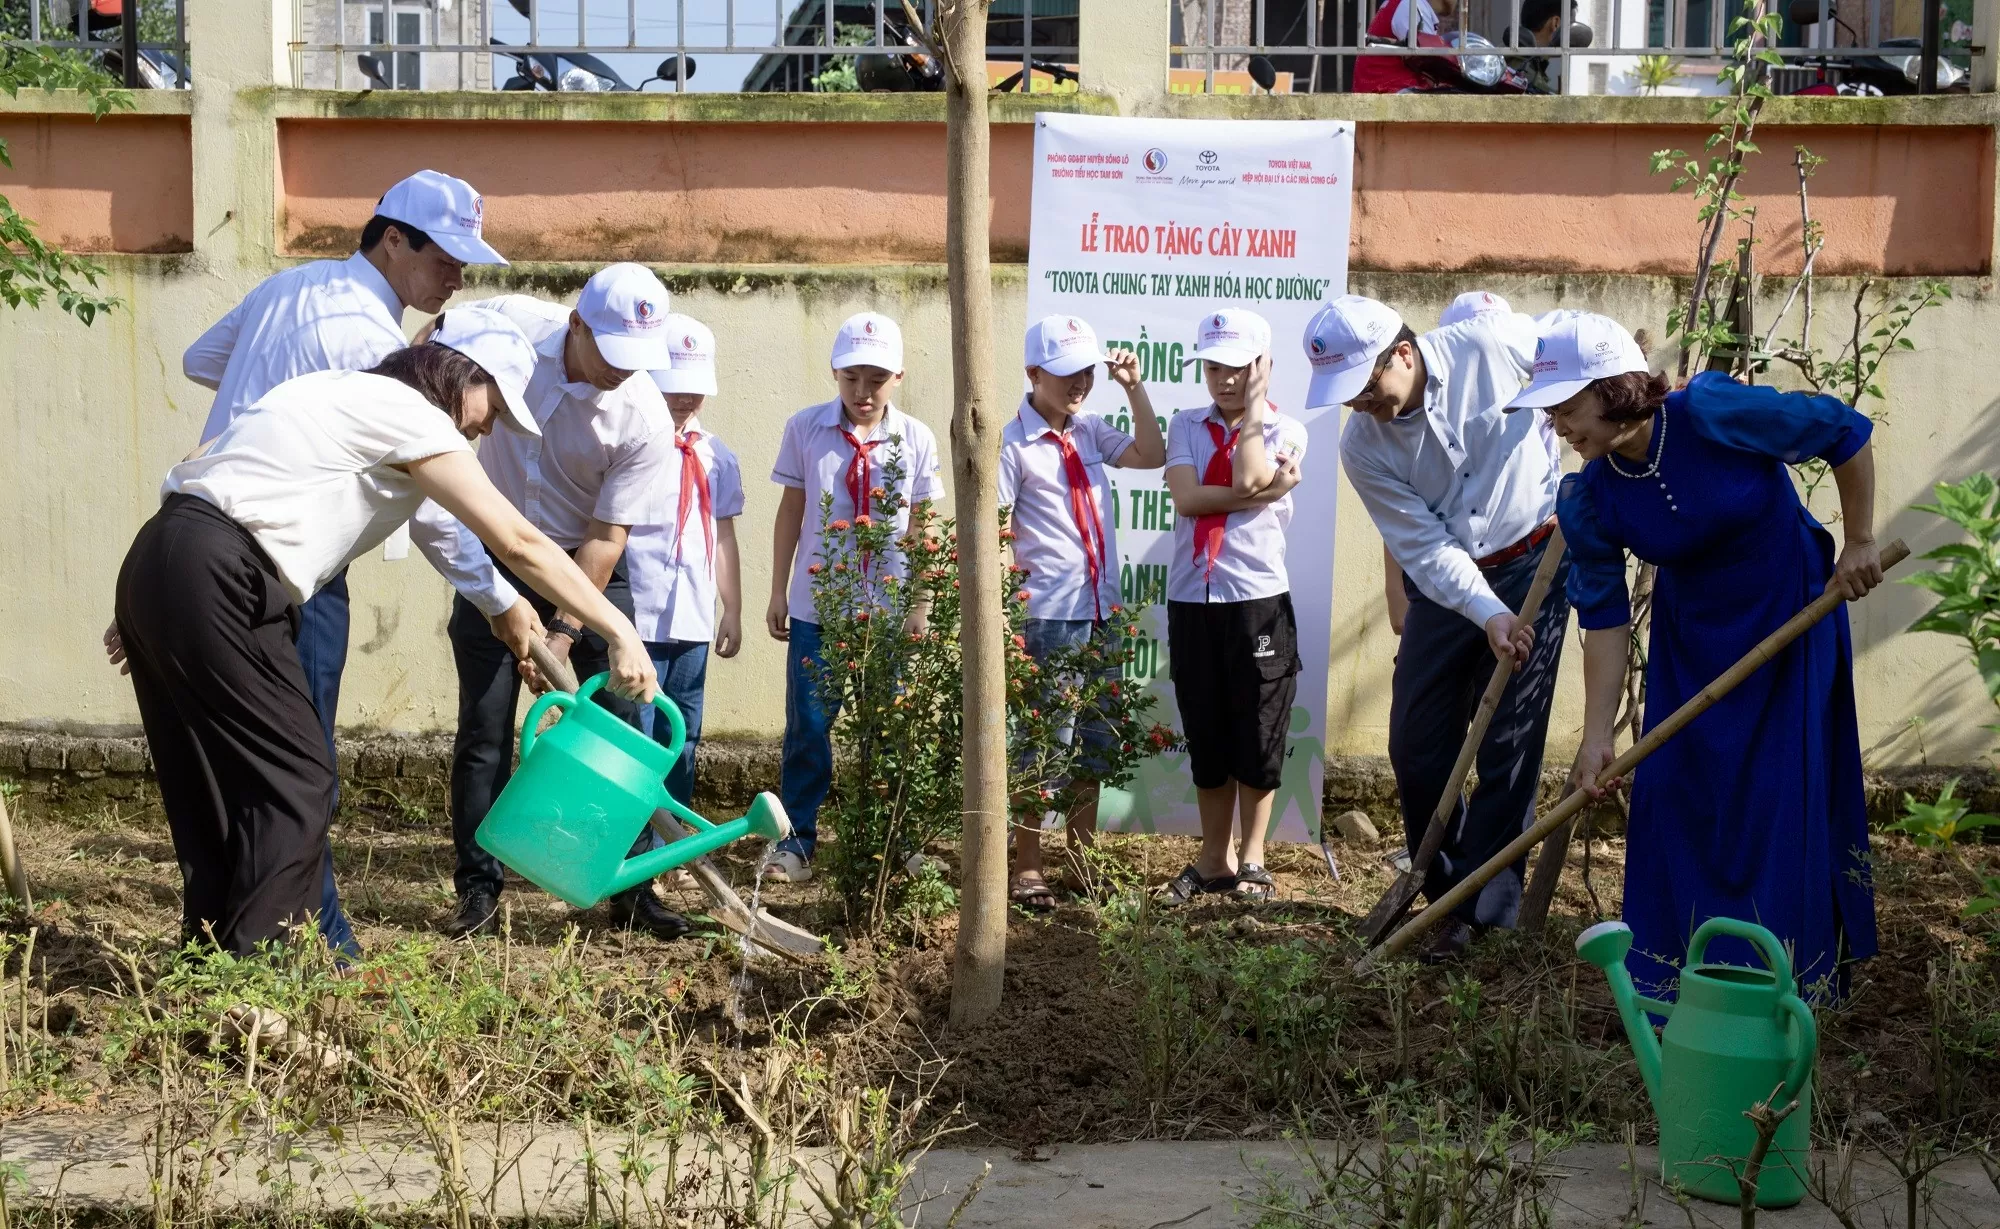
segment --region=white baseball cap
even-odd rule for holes
[[[1191,360],[1208,361],[1231,367],[1247,366],[1270,351],[1271,331],[1269,323],[1259,314],[1241,308],[1225,308],[1204,317],[1198,326],[1196,347]]]
[[[858,366],[872,366],[898,375],[904,370],[903,341],[899,326],[888,316],[873,312],[862,312],[847,319],[840,328],[833,346],[831,365],[835,370]]]
[[[1487,312],[1508,312],[1512,309],[1505,299],[1488,291],[1476,290],[1462,293],[1455,298],[1440,315],[1439,328],[1448,327]]]
[[[1359,395],[1368,384],[1378,357],[1392,345],[1404,326],[1398,313],[1383,303],[1362,296],[1344,295],[1323,306],[1308,324],[1302,343],[1313,370],[1305,402],[1308,409],[1345,405]]]
[[[587,281],[575,309],[591,330],[602,358],[613,367],[629,371],[662,369],[671,366],[667,327],[669,292],[650,270],[635,263],[617,263],[605,267]]]
[[[458,351],[477,362],[500,386],[507,425],[526,435],[538,436],[542,433],[525,400],[525,391],[538,360],[533,346],[517,326],[497,309],[476,306],[453,307],[439,316],[429,342]]]
[[[1566,400],[1594,381],[1618,375],[1650,370],[1644,355],[1629,332],[1612,319],[1595,313],[1579,313],[1545,324],[1537,344],[1531,383],[1506,408],[1548,408]]]
[[[669,367],[651,370],[650,375],[662,393],[715,395],[718,390],[715,368],[716,359],[715,342],[712,331],[693,317],[678,313],[671,313],[664,318],[670,356]]]
[[[382,195],[375,209],[375,215],[421,230],[449,254],[462,263],[508,265],[508,261],[483,240],[483,198],[469,183],[427,168],[399,182]]]
[[[1060,377],[1073,375],[1096,363],[1107,361],[1094,331],[1088,323],[1075,316],[1051,315],[1036,322],[1027,329],[1024,350],[1025,365],[1039,368]]]

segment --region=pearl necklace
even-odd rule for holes
[[[1615,451],[1607,452],[1606,457],[1613,472],[1620,476],[1633,479],[1656,479],[1671,512],[1677,513],[1678,509],[1675,499],[1664,478],[1659,476],[1660,465],[1663,457],[1667,418],[1663,407],[1659,413],[1659,424],[1649,452],[1649,464],[1639,472],[1628,472],[1619,465],[1618,455]]]

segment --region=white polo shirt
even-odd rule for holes
[[[1424,334],[1416,340],[1427,370],[1423,406],[1384,424],[1364,414],[1351,414],[1341,440],[1343,467],[1392,555],[1423,595],[1479,624],[1507,610],[1474,562],[1522,540],[1553,516],[1561,471],[1559,443],[1545,413],[1501,411],[1530,378],[1538,338],[1534,321],[1520,314],[1495,312]]]
[[[1003,428],[998,473],[999,504],[1011,508],[1015,563],[1028,570],[1028,617],[1037,619],[1102,620],[1120,599],[1119,562],[1112,506],[1115,496],[1106,473],[1135,441],[1100,415],[1083,412],[1072,416],[1066,433],[1088,475],[1088,492],[1093,512],[1093,534],[1101,531],[1104,557],[1093,598],[1085,546],[1072,508],[1070,483],[1057,433],[1025,397],[1013,419]]]
[[[1230,513],[1226,516],[1222,550],[1210,571],[1205,560],[1199,566],[1193,560],[1196,518],[1177,511],[1167,585],[1168,601],[1211,603],[1246,601],[1289,593],[1285,535],[1292,516],[1293,502],[1290,491],[1282,497],[1263,506]],[[1198,484],[1217,449],[1206,424],[1213,422],[1228,430],[1214,404],[1177,413],[1169,425],[1165,466],[1192,466]],[[1308,444],[1305,425],[1267,406],[1263,422],[1263,440],[1272,463],[1286,457],[1302,462]]]
[[[856,451],[841,434],[847,425],[841,400],[835,399],[797,412],[786,422],[771,480],[782,486],[805,491],[805,513],[788,589],[789,618],[816,625],[818,617],[813,603],[809,565],[823,560],[820,527],[822,496],[832,495],[832,520],[851,520],[857,512],[845,479]],[[906,496],[911,504],[943,496],[935,436],[928,427],[891,405],[865,444],[879,438],[885,442],[871,451],[872,484],[888,488],[883,468],[898,440]],[[900,552],[891,552],[881,561],[887,575],[902,576],[904,563]],[[908,508],[898,512],[895,526],[899,534],[908,527]],[[868,492],[862,491],[862,503],[868,504]]]
[[[702,521],[698,492],[689,494],[686,524],[679,521],[684,464],[678,443],[661,494],[670,514],[663,524],[632,527],[625,556],[635,611],[635,623],[642,638],[651,642],[679,641],[706,642],[714,637],[718,590],[714,563]],[[702,427],[696,415],[681,428],[707,476],[712,519],[717,523],[740,516],[745,502],[739,461],[732,449]]]
[[[400,380],[358,372],[317,372],[283,383],[235,418],[203,456],[173,466],[162,485],[162,497],[179,492],[204,498],[249,531],[270,558],[294,602],[302,604],[327,581],[409,519],[424,498],[414,479],[392,466],[472,448],[446,414]]]

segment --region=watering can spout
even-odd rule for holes
[[[790,837],[792,831],[788,816],[780,800],[770,792],[760,792],[755,798],[749,810],[744,817],[748,824],[750,834],[774,843]]]
[[[1623,922],[1607,921],[1592,926],[1577,937],[1576,948],[1580,958],[1604,971],[1624,1025],[1649,1098],[1658,1114],[1661,1109],[1662,1052],[1660,1042],[1647,1015],[1651,1011],[1664,1015],[1671,1010],[1670,1005],[1640,996],[1625,964],[1625,958],[1633,944],[1633,932]]]

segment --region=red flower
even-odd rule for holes
[[[1028,601],[1031,595],[1027,589],[1021,589],[1016,592],[1015,596],[1016,600],[1023,602]]]
[[[1115,615],[1122,613],[1123,607],[1119,604],[1114,603],[1109,609],[1111,614]]]
[[[1109,685],[1109,694],[1114,698],[1120,697],[1121,693],[1120,686],[1116,682]]]
[[[865,623],[869,621],[870,617],[870,613],[866,611],[861,611],[856,616],[857,621],[861,623]]]
[[[1010,529],[1001,531],[1000,536],[1003,541],[1013,541],[1016,537],[1016,532]]]
[[[835,647],[840,650],[846,650],[848,646],[847,642],[841,641],[842,642],[837,642]]]
[[[809,575],[819,575],[823,570],[823,565],[816,562],[809,565],[808,570]]]
[[[859,514],[854,519],[855,526],[859,528],[864,528],[872,525],[872,518],[866,514]]]
[[[1017,647],[1025,650],[1026,644],[1024,635],[1017,635],[1012,636],[1013,643]]]
[[[869,494],[872,499],[879,499],[885,496],[886,492],[884,487],[879,486],[875,486],[870,489]]]
[[[837,573],[843,573],[848,571],[848,566],[845,562],[835,563],[833,570]]]

